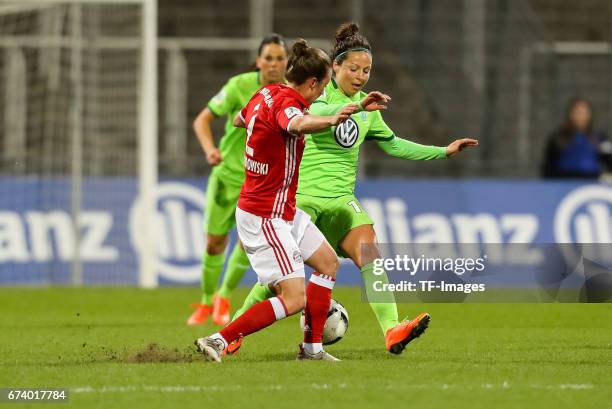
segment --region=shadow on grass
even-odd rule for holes
[[[326,349],[329,353],[342,360],[356,361],[390,359],[396,358],[396,356],[390,354],[386,351],[381,349],[344,349],[340,347]],[[297,349],[294,351],[285,351],[273,353],[259,354],[243,354],[243,356],[239,355],[232,359],[240,360],[244,362],[281,362],[296,361]]]

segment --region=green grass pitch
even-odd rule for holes
[[[612,304],[400,304],[400,314],[413,315],[425,309],[433,316],[431,326],[425,334],[410,345],[400,357],[385,352],[382,335],[367,304],[361,303],[358,289],[340,288],[334,290],[334,297],[346,306],[351,317],[347,338],[327,349],[344,361],[339,364],[294,361],[301,336],[297,317],[292,317],[246,339],[238,357],[227,357],[221,365],[202,361],[194,351],[193,340],[214,330],[211,325],[195,328],[185,326],[189,302],[198,299],[197,288],[167,288],[155,290],[142,290],[127,288],[0,289],[1,326],[0,337],[0,387],[65,387],[70,389],[70,403],[58,407],[171,408],[420,408],[603,408],[612,406]],[[242,289],[236,293],[234,302],[240,302],[247,292]],[[18,404],[18,408],[37,407],[41,404]]]

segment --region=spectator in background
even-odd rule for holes
[[[548,139],[545,150],[542,170],[543,178],[573,178],[596,179],[604,172],[612,168],[611,163],[612,144],[608,141],[603,133],[593,129],[593,117],[591,105],[586,99],[575,97],[569,102],[565,122],[562,126],[551,134]]]

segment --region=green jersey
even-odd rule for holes
[[[217,116],[228,115],[225,127],[225,132],[219,143],[219,149],[223,158],[222,162],[213,168],[213,173],[232,185],[242,185],[245,177],[244,164],[244,157],[246,133],[245,128],[237,128],[233,126],[233,120],[237,113],[247,104],[250,99],[261,86],[259,78],[259,72],[248,72],[230,78],[220,91],[209,101],[208,108]]]
[[[336,197],[353,194],[358,166],[359,148],[365,140],[375,140],[383,150],[393,156],[419,160],[438,159],[446,156],[446,148],[420,145],[397,137],[384,121],[380,111],[362,111],[352,115],[346,122],[325,131],[306,136],[306,145],[300,167],[298,194],[320,197]],[[358,103],[368,94],[360,92],[351,97],[344,94],[332,79],[320,97],[311,105],[310,114],[324,116],[333,115],[343,107],[350,103]]]

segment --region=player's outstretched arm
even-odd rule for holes
[[[466,147],[471,146],[477,146],[479,141],[467,138],[454,141],[446,147],[440,146],[432,146],[419,144],[408,140],[392,136],[391,138],[377,139],[377,144],[383,151],[391,156],[409,160],[428,160],[443,159],[454,155]]]
[[[447,157],[447,147],[424,145],[420,144],[392,135],[389,137],[378,138],[374,137],[379,147],[386,153],[391,156],[408,160],[430,160],[443,159]]]
[[[212,111],[206,106],[194,120],[193,127],[194,131],[210,165],[214,166],[219,164],[223,159],[219,150],[215,145],[212,131],[211,124],[215,117]]]
[[[387,95],[378,91],[372,91],[359,102],[359,110],[368,111],[382,110],[387,108],[387,103],[392,99]],[[328,104],[323,97],[316,100],[312,105],[310,109],[310,114],[321,116],[332,116],[348,105],[352,105],[350,103],[336,104]]]
[[[478,140],[469,138],[463,138],[454,141],[446,147],[446,156],[451,157],[455,155],[464,149],[468,147],[474,146],[478,146]]]
[[[305,115],[296,117],[289,123],[287,131],[295,134],[308,133],[313,133],[318,132],[339,124],[345,121],[354,113],[359,109],[357,104],[351,104],[347,105],[334,115],[330,116]]]

